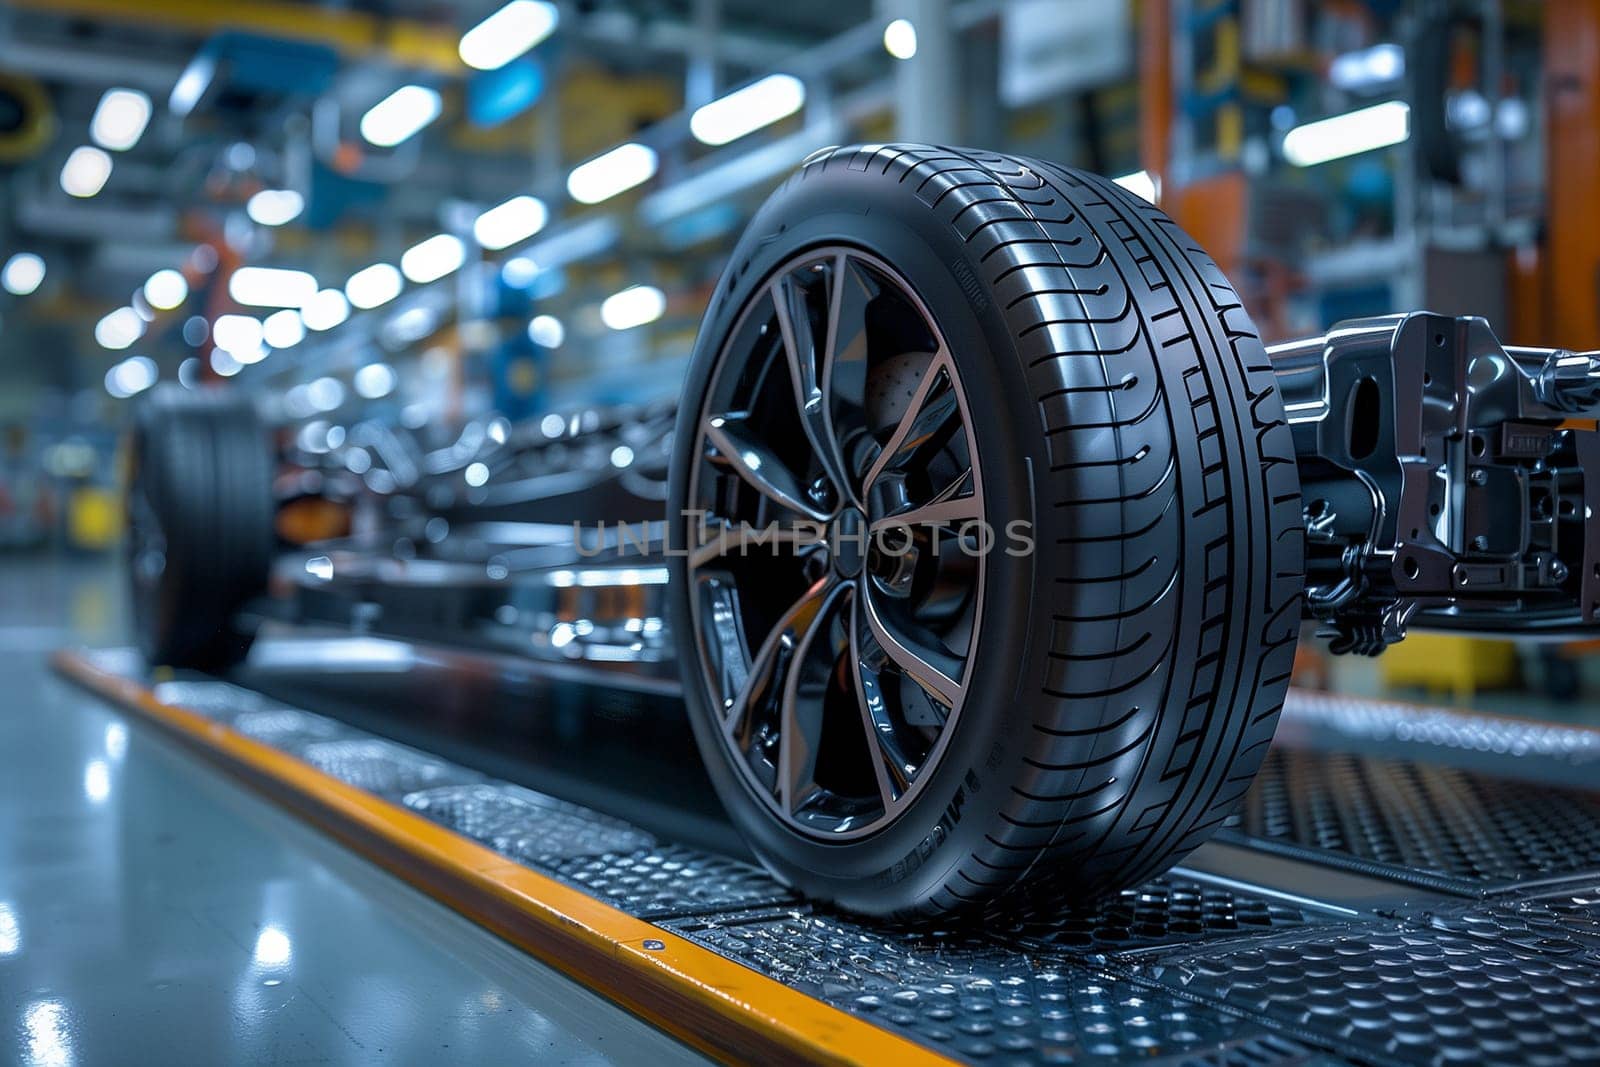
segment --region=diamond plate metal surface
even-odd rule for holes
[[[1434,928],[1499,944],[1511,945],[1532,952],[1569,958],[1584,956],[1600,964],[1600,890],[1586,889],[1580,892],[1542,898],[1515,900],[1482,905],[1424,911],[1419,918]]]
[[[1242,806],[1237,825],[1223,836],[1287,850],[1316,862],[1353,867],[1409,883],[1468,894],[1513,888],[1528,882],[1600,872],[1600,795],[1488,777],[1457,769],[1408,761],[1275,747]]]
[[[680,846],[668,846],[641,852],[580,857],[551,864],[550,869],[559,877],[637,917],[650,920],[697,915],[722,914],[742,909],[798,903],[797,896],[757,867]]]
[[[1413,742],[1446,748],[1513,756],[1545,756],[1581,765],[1600,760],[1600,732],[1560,724],[1488,716],[1454,709],[1407,704],[1291,688],[1283,710],[1284,719],[1322,725],[1347,736],[1383,741]]]
[[[261,694],[230,683],[211,680],[185,680],[158,683],[151,689],[158,702],[213,717],[230,718],[247,711],[284,710],[286,706]]]
[[[1001,935],[1030,946],[1060,950],[1113,953],[1202,940],[1213,941],[1290,929],[1329,919],[1327,915],[1309,914],[1303,909],[1268,897],[1172,874],[1090,905],[1067,905],[1048,899],[1029,901],[991,919],[990,928]]]
[[[1600,1034],[1593,1023],[1600,1014],[1600,967],[1582,954],[1551,952],[1439,930],[1394,926],[1303,938],[1274,939],[1268,944],[1219,952],[1201,950],[1165,958],[1142,972],[1165,985],[1270,1020],[1357,1059],[1423,1064],[1571,1064],[1600,1062]]]
[[[409,794],[402,799],[406,807],[510,857],[541,866],[576,857],[631,853],[654,848],[654,837],[621,820],[524,788],[496,782],[463,786],[448,786]]]
[[[1119,978],[1098,975],[1065,959],[1001,949],[976,932],[899,933],[829,916],[795,913],[751,922],[720,923],[715,920],[675,920],[661,924],[720,953],[842,1009],[871,1019],[946,1053],[971,1060],[1046,1063],[1126,1061],[1245,1046],[1271,1036],[1263,1027],[1219,1010]],[[1263,1062],[1291,1062],[1307,1051],[1293,1041],[1281,1041],[1284,1056]]]
[[[414,792],[449,783],[458,784],[478,781],[482,777],[393,742],[371,737],[320,742],[307,745],[300,751],[300,757],[318,769],[349,784],[376,794],[388,796]]]
[[[335,720],[290,708],[277,708],[268,710],[249,710],[232,718],[230,725],[236,731],[261,742],[294,753],[309,744],[350,736],[352,732]]]

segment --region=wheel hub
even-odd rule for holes
[[[860,575],[865,564],[867,533],[867,521],[861,510],[854,507],[845,507],[835,521],[829,545],[834,570],[841,579],[854,579]]]

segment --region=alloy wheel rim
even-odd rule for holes
[[[927,306],[897,271],[861,249],[835,246],[810,250],[782,264],[746,301],[718,355],[699,416],[688,483],[687,566],[693,638],[723,747],[743,781],[786,826],[812,837],[835,841],[868,835],[891,824],[935,774],[965,702],[980,628],[987,549],[984,500],[973,425],[954,359]]]

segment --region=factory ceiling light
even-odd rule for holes
[[[128,151],[139,141],[153,112],[150,97],[142,91],[124,88],[114,88],[106,91],[100,99],[90,123],[90,134],[95,143],[103,148],[118,151]]]
[[[513,0],[463,35],[459,45],[459,56],[465,64],[479,70],[492,70],[503,66],[540,43],[553,32],[559,22],[559,12],[555,5],[541,0]]]
[[[153,360],[144,356],[132,356],[114,365],[107,371],[104,381],[107,392],[112,396],[119,399],[130,397],[151,387],[158,380],[158,369]]]
[[[611,330],[623,331],[652,322],[660,318],[665,309],[665,298],[661,289],[646,285],[636,285],[623,290],[607,298],[601,306],[601,320]]]
[[[1306,167],[1404,142],[1409,137],[1409,106],[1400,100],[1381,104],[1295,127],[1286,134],[1283,143],[1283,154],[1292,165]]]
[[[918,43],[915,26],[909,19],[897,18],[888,23],[883,34],[883,44],[886,51],[894,58],[904,60],[912,58],[916,55]]]
[[[702,143],[715,146],[724,145],[799,111],[805,101],[805,86],[798,78],[787,74],[772,74],[695,110],[690,120],[691,133]]]
[[[226,351],[242,364],[258,363],[267,354],[264,339],[264,326],[261,320],[249,315],[226,314],[218,317],[212,325],[212,339],[216,348]]]
[[[102,190],[112,172],[112,159],[103,149],[90,146],[79,146],[68,156],[60,175],[60,185],[65,192],[74,197],[83,198],[93,197]]]
[[[378,263],[363,269],[350,277],[345,286],[345,294],[350,304],[359,309],[371,309],[388,302],[398,296],[403,288],[403,280],[400,271],[392,265],[385,263]]]
[[[300,215],[304,207],[303,197],[297,191],[285,189],[264,189],[251,196],[246,205],[246,212],[252,220],[261,225],[272,227],[284,225]]]
[[[1400,45],[1393,43],[1381,43],[1367,48],[1342,54],[1334,58],[1329,67],[1329,80],[1335,87],[1348,91],[1358,91],[1390,84],[1400,79],[1405,74],[1405,53]]]
[[[318,331],[329,330],[343,323],[348,318],[350,311],[349,303],[344,293],[337,288],[327,288],[320,291],[305,303],[301,310],[302,321],[308,329]]]
[[[569,175],[567,185],[569,193],[575,200],[587,204],[599,203],[647,181],[655,174],[658,162],[657,152],[647,146],[631,142],[622,145],[576,167]]]
[[[155,272],[144,284],[143,293],[145,300],[153,309],[165,311],[177,308],[187,299],[189,288],[187,281],[181,272],[175,269],[167,268]]]
[[[111,312],[98,321],[94,333],[96,341],[103,347],[110,350],[120,350],[128,348],[143,335],[145,328],[145,321],[133,308],[124,306]]]
[[[548,210],[542,201],[529,194],[515,197],[485,211],[476,218],[473,228],[474,237],[482,247],[492,250],[500,250],[534,235],[544,228],[548,219]]]
[[[300,312],[292,309],[283,309],[268,315],[262,324],[262,339],[270,348],[282,350],[293,347],[303,341],[306,331]]]
[[[459,238],[450,234],[439,234],[422,241],[402,254],[400,266],[406,278],[417,284],[425,284],[436,280],[460,268],[465,260],[465,246]]]
[[[232,274],[229,284],[230,295],[238,303],[251,306],[285,308],[301,307],[318,292],[317,280],[305,271],[286,269],[254,267],[241,267]]]
[[[13,295],[25,296],[34,292],[42,282],[46,272],[46,267],[42,258],[35,253],[21,252],[11,256],[0,270],[0,286]]]
[[[437,91],[417,85],[406,85],[396,90],[369,110],[360,120],[360,132],[367,141],[379,147],[394,147],[410,138],[437,118],[442,108],[441,96]]]
[[[548,314],[541,314],[531,319],[527,332],[530,340],[535,344],[548,349],[557,349],[564,343],[565,334],[564,326],[560,319]]]
[[[391,393],[398,383],[398,375],[392,367],[382,362],[376,362],[362,366],[353,374],[353,384],[356,392],[365,399],[379,399]]]

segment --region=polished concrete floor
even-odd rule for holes
[[[697,1060],[693,1052],[358,858],[112,708],[50,674],[44,657],[62,643],[109,644],[125,638],[114,570],[105,564],[0,556],[0,1062],[57,1064],[342,1063],[676,1063]]]

